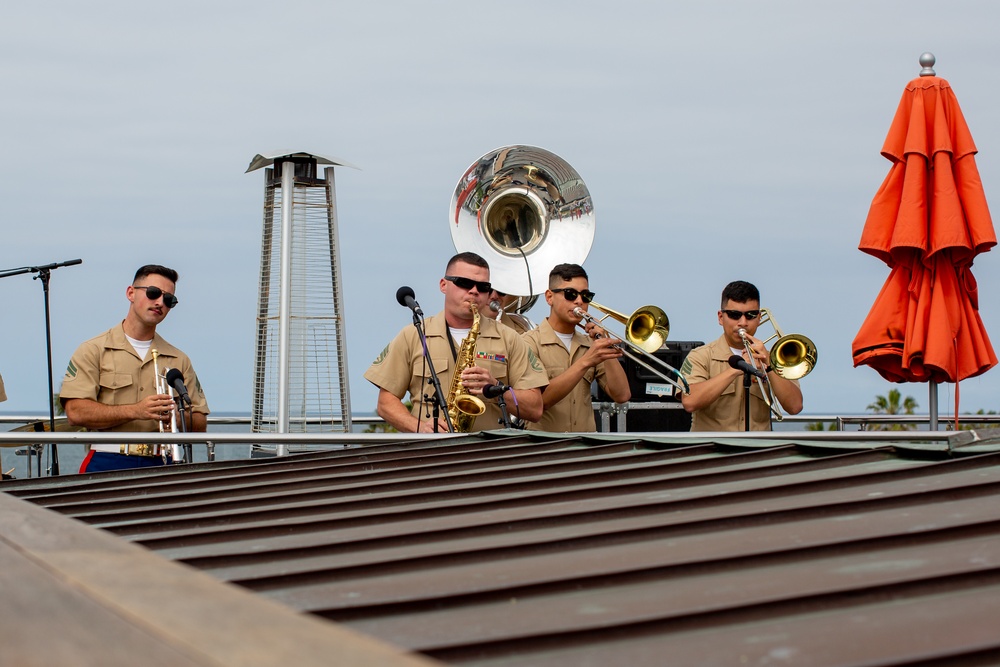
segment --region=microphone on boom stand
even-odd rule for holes
[[[437,431],[438,420],[444,401],[445,394],[442,388],[427,346],[426,336],[422,325],[423,313],[415,298],[414,290],[408,286],[401,286],[396,293],[396,299],[399,304],[410,309],[413,313],[413,323],[418,333],[422,347],[422,354],[430,374],[430,380],[434,390],[434,395],[428,398],[433,405],[434,430]],[[443,409],[449,432],[454,432],[455,429],[447,409]],[[412,397],[415,401],[417,397]]]
[[[504,397],[505,393],[513,388],[500,382],[496,384],[487,386],[483,388],[482,392],[484,398],[488,399],[497,398],[502,417],[501,422],[505,428],[512,428],[512,421],[509,414]],[[514,399],[516,405],[516,396]],[[514,395],[512,390],[512,397]]]
[[[399,304],[412,310],[415,316],[423,317],[423,313],[419,305],[415,299],[415,294],[412,288],[408,286],[401,286],[396,293],[396,299]]]

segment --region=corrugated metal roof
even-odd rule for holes
[[[1000,661],[1000,447],[987,440],[963,449],[968,433],[941,444],[877,441],[861,435],[840,439],[668,437],[657,434],[552,437],[525,433],[397,443],[263,459],[5,483],[0,489],[113,534],[270,599],[454,665],[985,664]]]

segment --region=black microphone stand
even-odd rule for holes
[[[443,391],[430,354],[428,348],[422,320],[420,315],[414,309],[413,314],[413,323],[418,332],[422,347],[422,353],[430,373],[430,380],[434,388],[434,394],[429,400],[433,406],[433,416],[434,432],[438,433],[438,419],[440,415],[440,407],[442,403],[442,399],[445,395]],[[448,431],[454,433],[455,429],[448,411],[443,410],[448,427]],[[426,394],[423,398],[427,399]]]
[[[49,422],[49,431],[55,433],[55,414],[51,341],[51,333],[49,295],[50,270],[66,266],[82,264],[82,259],[63,261],[37,267],[26,267],[0,272],[0,278],[29,273],[38,273],[33,279],[42,281],[45,321],[48,388]],[[51,446],[51,475],[60,475],[57,445],[53,442]],[[39,478],[41,475],[41,455],[38,455],[37,469]],[[32,448],[28,447],[29,455],[28,469],[30,475],[30,454]]]
[[[751,373],[744,371],[743,374],[743,387],[745,431],[749,432],[751,428],[750,416],[751,412],[750,405],[752,380]]]
[[[185,408],[186,402],[190,405],[189,401],[185,401],[184,395],[179,395],[174,398],[179,424],[179,432],[184,433],[188,432],[188,412]],[[193,463],[193,443],[182,443],[181,448],[183,452],[183,463]]]
[[[498,408],[499,406],[501,413],[501,423],[505,429],[512,429],[512,424],[511,419],[507,409],[505,398],[506,391],[502,392],[497,399]]]

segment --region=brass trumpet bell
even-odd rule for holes
[[[604,313],[606,317],[610,317],[625,326],[625,339],[649,354],[655,352],[663,346],[669,334],[669,319],[665,311],[654,305],[645,305],[636,310],[628,317],[623,314],[606,307],[596,302],[589,304]]]

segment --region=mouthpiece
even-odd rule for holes
[[[502,306],[499,300],[494,300],[489,301],[489,305],[491,309],[501,314],[502,314]]]

